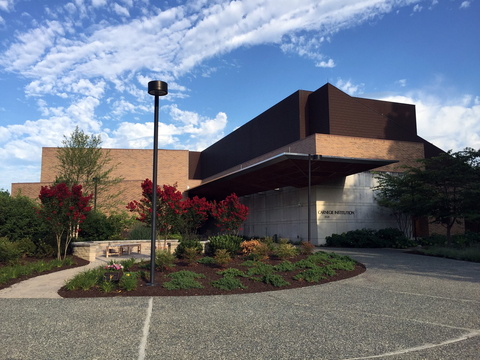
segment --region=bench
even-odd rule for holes
[[[107,259],[109,257],[107,256],[116,255],[121,256],[125,253],[126,253],[130,256],[132,249],[136,249],[139,254],[141,253],[141,246],[140,242],[135,244],[108,244],[106,247],[105,255]]]

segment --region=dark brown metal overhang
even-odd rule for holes
[[[222,199],[233,193],[242,196],[289,186],[300,188],[308,186],[308,164],[309,154],[283,153],[271,158],[209,181],[189,190],[189,196],[205,197],[209,199]],[[317,185],[350,175],[374,169],[383,166],[398,162],[397,160],[372,159],[312,155],[311,166],[311,186]]]

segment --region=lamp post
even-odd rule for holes
[[[155,269],[155,259],[156,237],[157,200],[157,180],[158,158],[158,126],[159,96],[164,96],[168,94],[168,84],[165,82],[156,80],[148,82],[148,93],[155,97],[154,114],[154,133],[153,156],[153,173],[152,206],[151,236],[150,283],[146,284],[151,286],[155,285],[154,279]]]

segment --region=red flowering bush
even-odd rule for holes
[[[234,193],[218,203],[214,202],[212,203],[203,198],[197,197],[182,199],[182,194],[177,190],[175,186],[164,185],[161,187],[157,185],[157,193],[156,212],[158,221],[156,222],[157,230],[166,240],[169,234],[173,232],[179,232],[183,235],[184,239],[190,234],[196,234],[198,230],[206,221],[210,215],[214,217],[218,226],[225,232],[237,233],[240,226],[247,217],[248,213],[248,208],[240,203],[237,196]],[[127,205],[127,209],[138,214],[137,219],[147,224],[151,223],[152,210],[153,188],[152,180],[146,179],[141,185],[143,198],[138,201],[134,200]]]
[[[39,197],[41,204],[38,214],[47,224],[51,229],[55,235],[57,244],[57,258],[62,260],[62,240],[65,239],[64,248],[64,258],[66,255],[68,247],[72,239],[78,237],[79,226],[85,219],[87,214],[91,209],[89,202],[94,195],[83,196],[81,185],[74,185],[70,188],[64,183],[59,183],[51,186],[42,186]]]
[[[224,233],[237,234],[240,229],[241,224],[247,219],[248,215],[248,207],[240,203],[239,199],[234,192],[223,200],[217,203],[214,201],[211,212],[212,216],[216,219],[216,224]]]
[[[164,238],[166,240],[168,236],[179,224],[182,215],[185,211],[181,204],[182,194],[176,188],[176,186],[163,185],[163,187],[157,186],[157,194],[156,209],[157,219],[156,224],[157,230]],[[153,182],[147,178],[141,185],[143,198],[138,201],[134,200],[127,205],[127,209],[138,214],[137,220],[150,224],[152,219]]]

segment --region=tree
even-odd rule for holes
[[[112,160],[110,152],[101,148],[102,141],[100,136],[86,134],[81,130],[77,126],[71,135],[62,141],[63,147],[58,147],[57,156],[59,163],[57,167],[58,173],[58,182],[64,182],[69,186],[76,184],[81,184],[85,193],[93,193],[96,198],[101,198],[102,200],[98,207],[109,208],[114,206],[116,200],[121,193],[112,189],[124,179],[121,177],[112,177],[112,174],[118,164],[111,165]]]
[[[44,220],[55,235],[57,246],[57,259],[62,260],[62,242],[64,246],[64,259],[66,255],[68,247],[72,239],[77,237],[79,229],[79,224],[85,219],[86,215],[91,209],[88,205],[93,195],[83,196],[81,185],[74,185],[70,187],[64,183],[57,183],[50,186],[42,186],[39,197],[41,202],[39,213],[40,217]]]
[[[176,186],[163,185],[163,187],[157,186],[157,190],[156,213],[157,213],[156,230],[165,239],[165,246],[169,234],[179,226],[180,216],[184,211],[181,205],[182,195],[176,188]],[[143,198],[138,201],[134,200],[127,205],[127,209],[138,214],[137,220],[151,225],[153,190],[153,184],[151,180],[147,179],[141,184]]]
[[[420,167],[406,167],[404,174],[397,177],[385,174],[378,176],[379,184],[376,188],[379,204],[401,213],[416,217],[421,216],[426,216],[432,219],[432,222],[440,224],[446,228],[447,244],[451,243],[451,228],[463,219],[474,220],[480,219],[480,152],[467,147],[464,151],[455,152],[449,151],[436,157],[418,160]]]
[[[214,201],[211,212],[212,216],[215,218],[217,226],[223,230],[221,231],[228,233],[237,234],[239,230],[242,223],[247,219],[248,213],[248,207],[240,203],[239,199],[234,192],[223,200],[217,203]]]
[[[36,243],[46,235],[46,228],[41,220],[37,217],[38,204],[29,198],[18,194],[14,196],[10,196],[7,190],[0,190],[0,237],[6,237],[11,241],[17,241],[26,238],[30,239]]]
[[[182,210],[181,217],[179,226],[179,230],[182,234],[182,238],[185,239],[190,235],[196,236],[198,230],[206,221],[212,208],[212,204],[204,198],[200,198],[196,196],[192,198],[188,198],[181,202]]]

